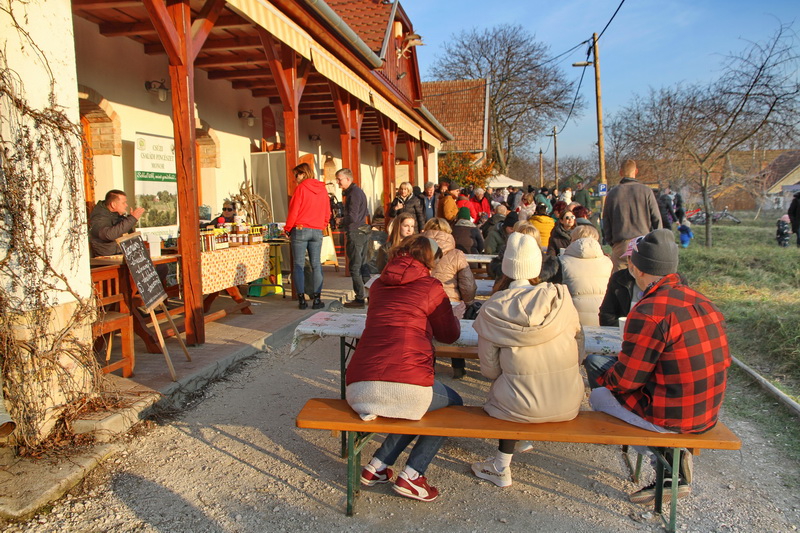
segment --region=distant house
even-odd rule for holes
[[[422,82],[422,91],[425,105],[454,138],[441,144],[440,155],[451,153],[469,153],[476,156],[476,163],[485,160],[489,147],[489,126],[488,85],[486,79],[476,79],[472,80],[455,80],[428,82]]]
[[[777,158],[763,171],[766,207],[781,210],[787,208],[794,193],[800,190],[800,150],[792,150],[786,152]]]

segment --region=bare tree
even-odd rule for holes
[[[530,143],[555,122],[565,118],[573,99],[573,84],[565,79],[564,73],[553,63],[547,63],[549,49],[520,25],[501,25],[490,29],[464,31],[452,37],[434,64],[433,75],[438,80],[486,78],[490,83],[490,117],[492,158],[498,171],[505,174],[517,153],[529,149]],[[584,105],[579,98],[575,106],[578,111]]]
[[[653,90],[645,97],[636,97],[633,102],[618,114],[617,120],[631,151],[653,161],[660,161],[675,168],[687,168],[686,178],[700,190],[706,215],[705,241],[707,246],[712,246],[712,211],[711,198],[716,188],[725,185],[731,174],[725,164],[731,152],[747,147],[748,142],[772,142],[779,137],[785,143],[797,138],[800,131],[800,83],[797,78],[798,58],[795,35],[789,26],[781,25],[774,35],[764,42],[753,43],[741,54],[729,56],[719,79],[707,85],[678,86]]]

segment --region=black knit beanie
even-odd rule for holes
[[[641,272],[657,276],[663,276],[677,272],[678,262],[678,249],[673,233],[667,229],[657,229],[646,235],[638,244],[631,256],[630,260]]]

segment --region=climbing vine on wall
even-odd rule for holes
[[[21,447],[40,446],[43,436],[41,429],[53,415],[88,399],[99,387],[99,370],[87,337],[81,334],[94,318],[95,306],[84,286],[83,291],[74,287],[77,272],[76,259],[86,254],[87,238],[83,207],[81,127],[71,121],[56,101],[54,79],[46,57],[15,18],[12,1],[0,5],[0,16],[8,17],[19,34],[22,49],[35,59],[50,76],[49,102],[35,109],[26,98],[23,80],[10,65],[6,50],[0,50],[0,237],[0,357],[5,395],[17,427],[14,437]]]

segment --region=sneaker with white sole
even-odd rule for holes
[[[510,467],[503,469],[503,471],[498,471],[495,466],[493,457],[489,457],[486,461],[480,461],[472,464],[472,472],[478,477],[485,480],[490,481],[499,487],[507,487],[511,485],[512,481]]]
[[[371,464],[367,464],[362,470],[360,480],[362,485],[370,487],[380,483],[386,483],[390,482],[393,475],[393,471],[387,467],[381,470],[377,470]]]
[[[413,480],[409,479],[405,471],[399,473],[395,482],[392,488],[397,493],[403,496],[414,499],[426,502],[434,501],[438,496],[438,489],[430,486],[424,476],[419,476]]]
[[[649,485],[635,492],[630,494],[629,498],[632,503],[643,504],[648,504],[655,501],[656,493],[656,483],[654,482]],[[677,498],[681,499],[691,493],[691,486],[683,479],[679,479]],[[671,495],[672,479],[666,478],[664,481],[662,497],[662,501],[667,502],[671,499]]]
[[[518,441],[515,446],[515,453],[521,453],[529,451],[533,449],[533,445],[532,441]]]

